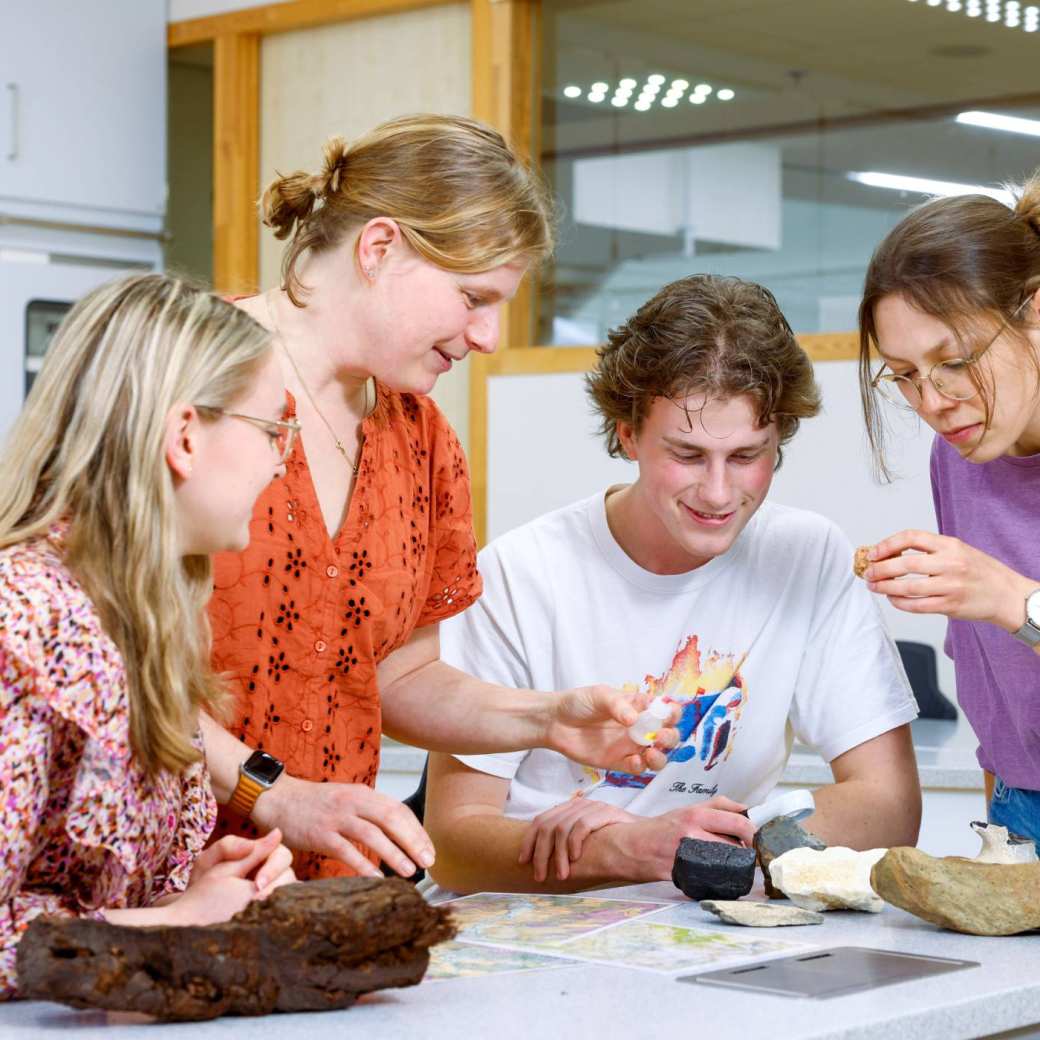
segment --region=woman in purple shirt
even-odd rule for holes
[[[906,529],[879,542],[870,552],[869,587],[905,612],[944,614],[950,619],[945,648],[955,663],[958,699],[979,740],[978,759],[986,774],[990,820],[1040,843],[1040,372],[1040,170],[1022,189],[1013,210],[994,198],[976,195],[936,199],[911,212],[885,237],[869,264],[860,312],[860,378],[866,420],[880,475],[889,477],[883,454],[883,405],[880,399],[913,411],[936,431],[931,458],[931,480],[940,534]],[[884,361],[879,372],[873,347]]]

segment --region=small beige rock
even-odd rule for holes
[[[704,900],[699,903],[702,909],[717,916],[725,923],[750,927],[769,927],[811,925],[823,924],[823,914],[797,907],[736,900]]]
[[[885,904],[870,886],[870,869],[888,850],[874,849],[861,852],[838,846],[824,849],[795,848],[774,859],[769,868],[773,884],[798,906],[815,911],[850,909],[874,913],[880,912]]]

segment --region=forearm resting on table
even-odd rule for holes
[[[850,750],[832,762],[831,766],[836,783],[815,790],[816,812],[803,822],[803,826],[830,845],[840,845],[860,850],[916,845],[921,821],[921,792],[909,726],[901,726]]]
[[[430,759],[425,825],[438,854],[429,874],[443,888],[456,892],[501,891],[565,893],[636,879],[624,877],[619,854],[615,851],[610,826],[595,832],[586,839],[580,859],[571,864],[571,875],[565,882],[552,878],[536,883],[531,863],[519,863],[520,847],[529,822],[505,817],[494,795],[484,796],[481,792],[498,790],[504,796],[510,782],[476,773],[449,756],[435,753]]]

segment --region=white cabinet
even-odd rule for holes
[[[165,208],[166,180],[166,0],[6,0],[0,7],[0,210],[17,216],[141,230],[159,230]]]

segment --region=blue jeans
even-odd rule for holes
[[[1030,838],[1034,841],[1040,855],[1040,791],[1008,787],[1000,778],[996,776],[994,785],[993,796],[989,806],[988,815],[989,822],[1006,827],[1010,833]]]

